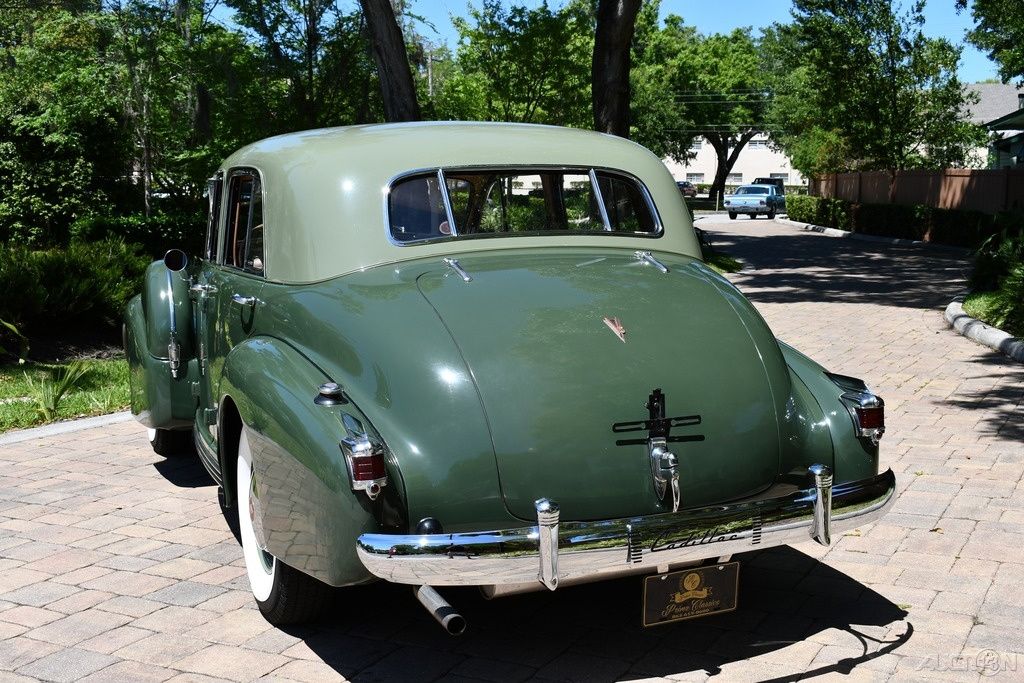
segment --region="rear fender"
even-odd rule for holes
[[[355,540],[360,534],[390,528],[387,521],[404,509],[402,481],[396,463],[388,458],[388,483],[374,502],[363,493],[352,490],[340,443],[347,433],[342,417],[346,413],[360,423],[372,440],[381,438],[352,402],[332,406],[314,404],[319,384],[332,380],[292,347],[274,338],[254,337],[235,347],[228,356],[220,386],[222,397],[231,397],[248,434],[253,460],[252,516],[258,544],[281,561],[330,585],[341,586],[373,580],[355,554]],[[233,472],[235,463],[222,463],[225,473]],[[233,477],[225,476],[225,487],[233,487]],[[228,452],[224,457],[238,457]]]
[[[132,412],[146,427],[164,429],[188,428],[193,422],[196,405],[191,383],[199,376],[193,350],[193,328],[188,276],[183,272],[173,272],[161,261],[155,261],[147,268],[142,294],[133,298],[126,307],[123,340],[130,371],[130,391]]]
[[[840,399],[842,391],[825,373],[825,369],[817,363],[787,344],[780,342],[779,344],[791,372],[807,390],[820,409],[820,414],[830,434],[834,453],[835,484],[870,478],[879,472],[879,448],[856,436],[849,412]]]

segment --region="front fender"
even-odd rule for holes
[[[227,357],[221,382],[222,406],[227,398],[233,401],[248,433],[253,459],[253,521],[258,543],[279,560],[330,585],[344,586],[373,580],[355,554],[355,539],[361,534],[384,528],[389,507],[400,506],[402,482],[393,461],[388,463],[388,484],[375,502],[352,490],[339,442],[347,434],[341,418],[344,412],[358,419],[373,437],[372,427],[354,404],[327,406],[314,404],[318,386],[330,379],[292,347],[274,338],[254,337],[235,347]],[[224,463],[226,473],[234,472],[234,463]],[[226,485],[234,485],[228,473]]]
[[[840,483],[864,479],[875,476],[879,468],[879,448],[856,436],[849,412],[839,399],[842,391],[826,374],[823,367],[781,340],[779,344],[790,370],[804,385],[817,403],[831,436],[834,454],[835,483]]]

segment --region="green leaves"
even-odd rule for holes
[[[1019,0],[971,0],[971,14],[976,23],[975,28],[968,33],[968,39],[981,50],[988,52],[990,58],[1000,65],[999,73],[1004,82],[1013,80],[1024,81],[1024,13]],[[958,10],[966,8],[968,0],[957,0]]]
[[[78,388],[83,384],[90,372],[89,365],[82,361],[75,361],[66,365],[58,366],[52,369],[47,377],[35,379],[28,373],[23,374],[25,381],[28,385],[31,397],[38,413],[47,422],[55,420],[61,400],[71,391]]]
[[[922,32],[924,2],[915,2],[902,12],[894,7],[894,0],[865,0],[855,3],[830,0],[795,0],[792,26],[775,26],[764,38],[775,95],[769,118],[777,130],[774,136],[805,176],[838,171],[927,167],[938,168],[969,163],[972,149],[985,143],[986,135],[981,128],[963,121],[967,100],[956,74],[960,51],[944,38],[927,38]]]

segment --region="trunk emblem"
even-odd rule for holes
[[[626,331],[620,320],[616,317],[604,317],[603,322],[624,344],[626,341]]]

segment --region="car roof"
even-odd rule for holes
[[[592,246],[658,250],[701,257],[687,212],[672,177],[660,159],[642,146],[622,138],[586,130],[527,124],[469,122],[414,122],[409,123],[364,125],[304,131],[273,137],[245,146],[227,158],[220,167],[222,173],[241,168],[256,168],[263,178],[266,278],[281,282],[314,282],[376,265],[417,258],[481,250],[554,246]],[[555,166],[616,169],[632,174],[647,186],[666,232],[658,238],[594,235],[515,237],[485,240],[456,240],[405,246],[391,244],[385,222],[388,190],[395,178],[411,172],[462,166]]]

